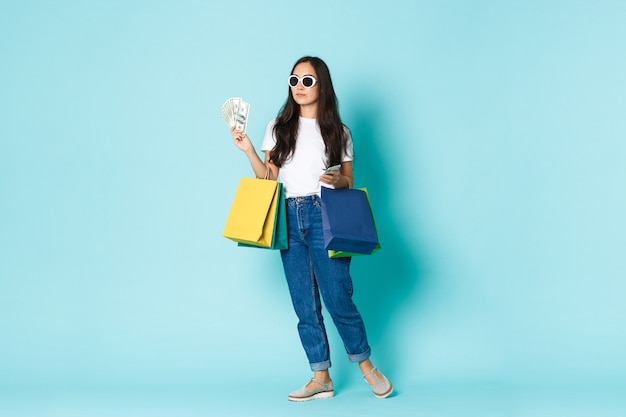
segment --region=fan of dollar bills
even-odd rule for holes
[[[222,115],[225,121],[231,128],[235,127],[236,130],[240,130],[246,133],[246,129],[250,104],[239,98],[230,98],[223,104],[222,111]]]

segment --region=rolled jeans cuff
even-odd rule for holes
[[[310,363],[311,370],[314,372],[320,371],[324,371],[330,368],[331,364],[330,360],[325,360],[325,361],[313,363]]]
[[[356,363],[361,362],[367,359],[371,356],[371,349],[369,346],[368,348],[365,352],[358,354],[348,354],[348,358],[350,362]]]

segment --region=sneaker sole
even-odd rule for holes
[[[334,397],[334,391],[325,391],[327,392],[323,392],[317,393],[307,397],[295,397],[289,396],[288,399],[289,401],[298,402],[302,402],[314,400],[319,399],[326,399]]]

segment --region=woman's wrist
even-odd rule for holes
[[[258,157],[258,155],[255,148],[251,143],[250,146],[245,152],[246,156],[252,161],[256,155],[257,159]]]
[[[352,188],[351,180],[350,177],[341,175],[339,175],[339,180],[337,183],[336,188]]]

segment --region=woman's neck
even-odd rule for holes
[[[312,119],[316,119],[317,118],[317,114],[318,106],[316,105],[311,105],[309,106],[300,106],[300,117]]]

